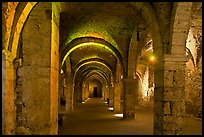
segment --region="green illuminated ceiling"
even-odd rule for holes
[[[132,33],[134,29],[135,25],[140,14],[130,3],[101,2],[87,3],[89,2],[77,3],[73,2],[67,3],[65,2],[61,4],[62,12],[60,18],[60,42],[61,64],[63,65],[68,55],[70,58],[71,66],[72,70],[78,70],[81,75],[83,70],[92,67],[100,67],[104,66],[104,63],[99,61],[95,62],[88,60],[92,58],[96,58],[107,61],[106,62],[105,66],[109,66],[105,69],[102,69],[104,73],[108,73],[107,69],[108,67],[114,76],[116,68],[117,63],[120,62],[124,72],[126,66],[127,60],[126,60]],[[84,61],[88,61],[83,63],[80,67],[76,67],[79,63]]]

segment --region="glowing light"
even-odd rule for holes
[[[151,55],[150,58],[150,62],[153,62],[151,63],[155,62],[156,59],[154,55]]]
[[[105,103],[107,104],[107,100]]]
[[[63,71],[61,68],[61,73],[62,75]]]
[[[116,117],[122,118],[123,116],[123,114],[115,114]]]
[[[115,109],[112,107],[110,107],[109,110],[112,111]]]
[[[86,103],[84,101],[81,103]]]

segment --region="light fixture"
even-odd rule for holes
[[[154,55],[151,55],[150,58],[150,62],[153,63],[154,63],[156,59]]]
[[[110,107],[109,110],[112,111],[115,109],[112,107]]]
[[[120,118],[124,117],[123,116],[122,112],[121,114],[115,114],[116,117]]]

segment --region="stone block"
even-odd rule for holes
[[[177,10],[177,14],[175,16],[175,20],[183,20],[188,21],[190,18],[190,5],[189,7],[183,6],[182,7],[178,7]]]
[[[174,73],[174,77],[173,82],[174,87],[181,87],[181,88],[185,86],[185,71],[181,69],[178,69],[180,70],[176,70]]]
[[[37,73],[39,77],[50,77],[50,67],[38,67],[37,69]]]
[[[181,101],[176,101],[172,102],[172,115],[177,116],[184,116],[185,114],[185,103],[184,99],[181,99]]]
[[[185,45],[187,37],[188,36],[187,33],[181,32],[173,32],[172,37],[172,49],[175,45],[176,46],[180,47],[176,49],[179,50],[183,49],[181,48],[185,49]]]
[[[172,94],[173,92],[173,96],[172,101],[176,101],[183,100],[185,97],[185,92],[184,87],[179,88],[175,87],[173,87]]]
[[[164,85],[165,89],[167,87],[173,87],[173,77],[174,71],[170,70],[166,71],[164,71]]]
[[[172,88],[165,87],[164,90],[163,101],[172,101],[174,99],[173,92],[174,89],[171,87]]]
[[[164,114],[171,114],[171,106],[170,103],[172,102],[164,102]]]
[[[180,124],[180,123],[182,119],[183,118],[171,116],[165,116],[164,119],[164,126],[163,124],[164,128],[164,132],[165,130],[168,131],[175,131],[181,128],[182,128],[182,124]]]
[[[187,31],[189,23],[188,21],[184,20],[175,20],[174,23],[174,28],[173,32],[188,32]],[[185,33],[185,34],[186,34],[187,33]]]

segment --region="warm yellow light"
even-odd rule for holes
[[[153,63],[151,64],[155,63],[156,59],[156,58],[153,54],[149,56],[150,63]]]
[[[155,59],[155,57],[153,55],[151,58],[150,56],[150,60],[152,63]]]
[[[114,110],[113,107],[110,107],[109,110],[112,111]]]
[[[115,114],[116,117],[122,118],[123,116],[123,114]]]
[[[81,103],[86,103],[84,101]]]
[[[114,55],[116,58],[117,56],[113,50],[109,47],[106,45],[100,43],[92,42],[84,42],[86,43],[82,43],[75,46],[69,50],[63,58],[62,65],[63,65],[67,57],[68,57],[70,53],[76,49],[86,46],[88,46],[92,47],[93,46],[100,49],[102,48],[108,51]]]

